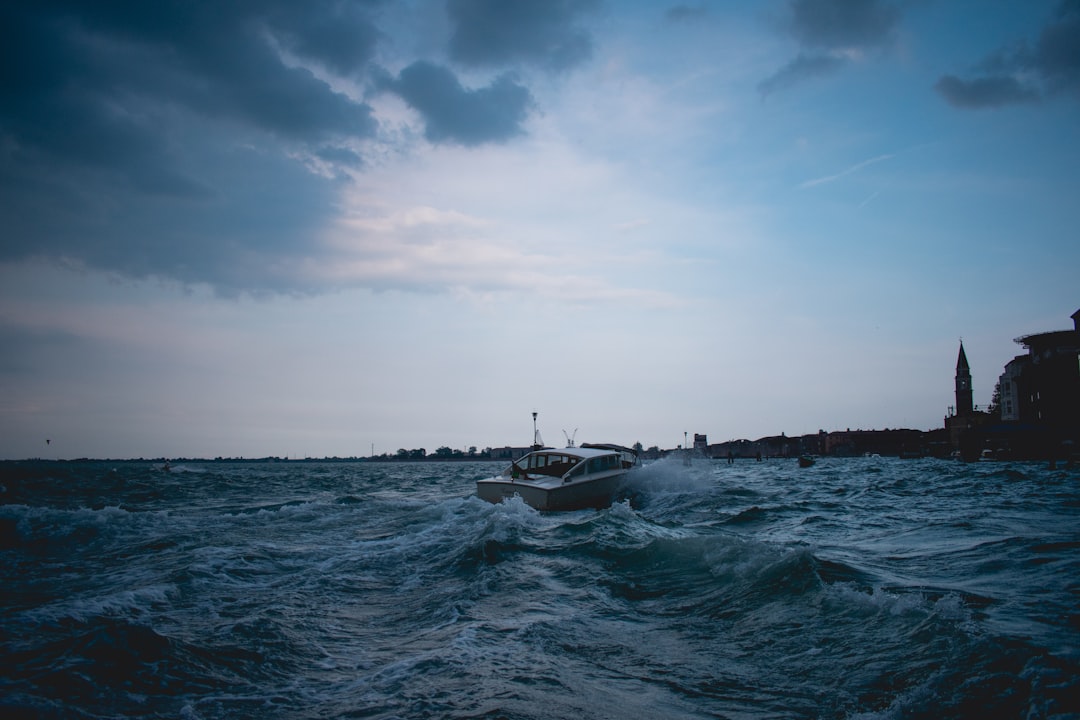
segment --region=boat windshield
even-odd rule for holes
[[[615,454],[611,454],[590,458],[587,462],[583,462],[572,472],[571,476],[576,477],[585,474],[589,474],[601,472],[614,469],[621,467],[619,456]]]
[[[571,456],[553,452],[551,453],[534,453],[520,460],[516,464],[520,469],[532,474],[539,474],[560,477],[572,468],[581,459]]]

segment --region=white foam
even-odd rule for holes
[[[135,618],[152,615],[156,609],[171,602],[178,592],[176,586],[171,584],[155,584],[132,590],[123,590],[99,596],[83,595],[68,598],[25,611],[22,615],[29,622],[34,624],[55,623],[65,619],[86,622],[96,617]]]

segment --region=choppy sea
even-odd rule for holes
[[[474,498],[474,480],[502,469],[493,463],[185,463],[167,472],[150,463],[0,462],[0,717],[19,718],[1080,718],[1080,471],[1038,464],[859,458],[823,460],[802,469],[793,460],[656,462],[638,472],[631,497],[604,510],[540,514],[516,500],[495,506]]]

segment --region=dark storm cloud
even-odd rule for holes
[[[935,88],[947,102],[958,108],[979,109],[1034,102],[1062,95],[1080,99],[1080,0],[1068,0],[1060,5],[1054,17],[1042,31],[1033,47],[1023,44],[1013,50],[1000,50],[981,63],[974,77],[965,79],[952,75],[945,75],[936,83]]]
[[[1032,64],[1041,75],[1050,93],[1069,93],[1080,96],[1080,0],[1070,0],[1062,3],[1055,19],[1043,30],[1035,50]]]
[[[681,4],[669,8],[665,14],[666,19],[672,22],[692,22],[708,16],[708,9],[703,5],[692,6]]]
[[[282,23],[298,15],[283,1],[284,12],[272,4],[103,2],[38,4],[4,10],[3,64],[13,81],[14,101],[5,115],[34,121],[35,102],[58,98],[88,106],[99,105],[121,109],[154,103],[177,105],[188,110],[224,118],[300,140],[317,140],[333,134],[368,135],[375,129],[368,108],[336,92],[306,69],[286,66],[273,45],[276,39],[300,52],[315,45],[320,20],[285,28]],[[370,55],[371,27],[356,21],[342,24],[340,32],[358,35],[358,60]],[[312,54],[312,59],[341,68],[344,54],[326,50]],[[333,3],[305,3],[311,14],[333,9]]]
[[[979,77],[971,80],[966,80],[950,75],[945,75],[935,84],[935,88],[951,105],[961,108],[972,109],[993,107],[1039,101],[1039,94],[1032,89],[1023,85],[1015,77],[1004,75]]]
[[[492,142],[502,142],[522,133],[522,124],[532,104],[532,97],[528,90],[504,75],[485,88],[472,90],[465,89],[449,69],[426,62],[417,62],[404,69],[396,81],[390,81],[387,86],[421,114],[426,124],[426,137],[433,142],[451,142],[469,146]]]
[[[448,50],[450,62],[462,67],[491,69],[532,67],[547,71],[566,71],[592,57],[592,36],[578,25],[582,18],[597,6],[597,0],[447,0],[446,7],[452,29]],[[504,142],[524,133],[523,123],[535,103],[528,88],[508,74],[501,75],[484,88],[472,89],[464,87],[453,70],[446,66],[427,61],[418,61],[403,69],[397,78],[386,76],[377,81],[377,86],[397,94],[420,114],[425,124],[425,138],[434,143],[454,143],[468,146]]]
[[[208,283],[221,293],[319,290],[306,284],[301,268],[318,266],[320,233],[337,218],[336,199],[348,173],[364,169],[363,153],[379,129],[371,105],[336,89],[326,78],[340,79],[343,86],[394,91],[421,114],[428,140],[469,146],[506,141],[521,134],[534,100],[526,86],[505,73],[479,87],[466,88],[446,65],[415,61],[394,78],[378,67],[380,2],[370,0],[224,0],[220,2],[119,0],[41,0],[0,3],[0,262],[41,257],[135,277],[159,276],[191,283]],[[517,2],[452,0],[447,4],[450,20],[450,62],[475,68],[565,70],[590,57],[592,39],[580,25],[594,0],[534,0]]]
[[[503,0],[448,0],[447,9],[455,30],[450,42],[450,54],[453,61],[468,66],[496,67],[521,63],[557,70],[564,70],[574,67],[590,57],[592,52],[592,41],[589,33],[577,25],[580,18],[597,6],[596,0],[518,0],[514,2]]]
[[[307,69],[285,61],[281,51],[342,76],[360,77],[373,56],[378,34],[362,2],[217,2],[55,1],[4,4],[0,9],[0,227],[0,262],[36,256],[57,258],[132,276],[162,275],[193,283],[209,282],[221,291],[301,289],[290,265],[308,252],[311,239],[332,212],[333,183],[308,171],[296,158],[311,157],[355,167],[360,159],[343,144],[372,137],[377,127],[369,106],[337,92]]]
[[[790,29],[793,35],[803,46],[830,49],[869,48],[883,45],[889,42],[899,20],[899,12],[893,7],[877,0],[793,0],[790,5],[791,21]]]
[[[299,55],[318,61],[330,70],[341,76],[355,75],[373,60],[377,42],[383,36],[370,19],[368,6],[378,5],[378,2],[336,2],[328,5],[325,12],[311,12],[310,2],[285,2],[271,15],[271,23],[288,47]]]
[[[782,23],[785,29],[798,43],[802,50],[797,57],[759,84],[759,91],[764,95],[791,87],[811,79],[836,72],[848,63],[851,52],[864,52],[886,48],[891,43],[901,15],[897,8],[880,0],[791,0],[788,6],[789,14]]]

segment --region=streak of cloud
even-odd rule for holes
[[[801,188],[807,188],[814,187],[833,182],[837,180],[857,172],[871,165],[893,158],[894,154],[886,154],[868,159],[851,166],[837,173],[812,179],[805,181],[798,186]]]
[[[859,209],[864,207],[880,195],[880,191],[875,191],[857,205]]]

